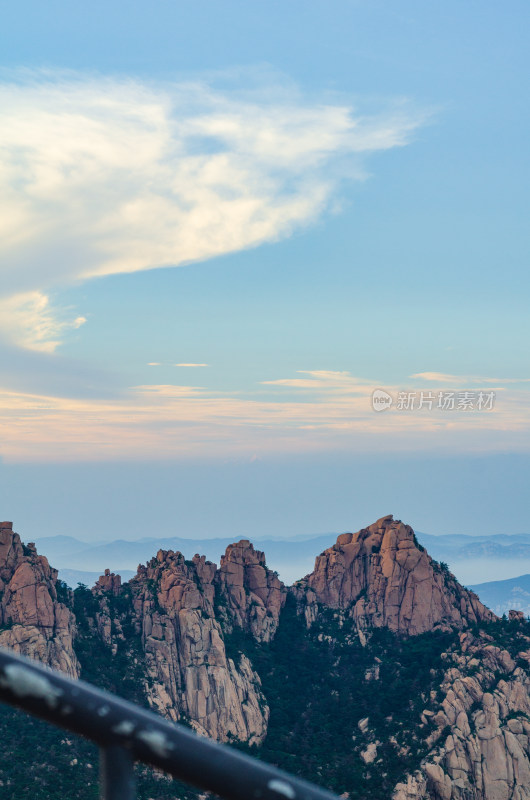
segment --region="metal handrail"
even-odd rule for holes
[[[0,647],[0,700],[22,709],[55,725],[91,740],[100,746],[101,799],[106,800],[133,800],[135,793],[133,770],[134,761],[140,761],[155,767],[200,789],[212,792],[229,800],[338,800],[336,795],[226,746],[200,736],[180,725],[169,722],[156,714],[80,680],[74,680],[56,671]]]

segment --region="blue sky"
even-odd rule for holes
[[[507,9],[496,2],[221,2],[20,3],[5,9],[0,33],[4,204],[0,270],[0,344],[3,366],[0,388],[0,499],[7,515],[37,534],[31,496],[56,519],[54,493],[41,497],[38,474],[53,474],[65,495],[58,533],[83,525],[79,492],[86,483],[101,514],[116,518],[113,495],[124,505],[123,463],[143,476],[130,484],[148,514],[150,481],[170,487],[172,474],[186,474],[186,496],[217,496],[221,484],[234,503],[201,515],[197,535],[220,523],[225,532],[251,533],[253,502],[261,506],[259,530],[347,529],[392,511],[427,532],[513,525],[524,515],[524,490],[513,492],[528,465],[530,417],[528,410],[528,108],[526,102],[528,4],[515,1]],[[373,388],[398,391],[495,390],[495,411],[466,413],[372,412],[370,398]],[[192,535],[193,506],[175,518],[169,489],[157,498],[161,526]],[[391,477],[398,458],[412,465],[411,476],[431,471],[436,487],[420,496]],[[384,492],[371,469],[360,498],[348,487],[359,480],[365,458],[375,459],[386,478]],[[341,486],[339,494],[319,488],[319,465],[326,464],[327,484]],[[256,462],[277,478],[256,480]],[[85,476],[99,465],[104,485]],[[489,464],[483,471],[469,468],[469,458]],[[479,499],[494,496],[496,512]]]

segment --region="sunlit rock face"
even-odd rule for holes
[[[314,571],[293,587],[297,597],[301,599],[309,624],[316,613],[316,604],[346,610],[361,629],[384,626],[398,633],[414,635],[446,626],[462,628],[478,621],[495,618],[474,593],[463,588],[447,570],[432,560],[424,549],[417,542],[411,527],[388,516],[354,534],[348,533],[338,536],[337,543],[317,557]]]
[[[3,521],[0,525],[0,646],[10,648],[26,656],[36,659],[73,677],[79,676],[79,664],[74,650],[75,622],[73,613],[65,603],[59,601],[57,591],[57,570],[51,568],[46,558],[37,554],[34,545],[23,546],[18,534],[12,531],[12,523]]]
[[[260,680],[245,655],[235,661],[227,657],[222,629],[214,611],[216,566],[198,555],[189,563],[180,553],[161,551],[144,567],[139,567],[137,575],[131,582],[134,610],[141,625],[148,681],[147,692],[152,705],[167,717],[176,720],[185,718],[200,732],[222,741],[232,738],[253,743],[261,741],[266,732],[269,711],[261,691]]]
[[[286,589],[276,574],[266,567],[265,554],[255,549],[247,539],[239,542],[228,546],[225,554],[221,559],[221,565],[215,578],[221,600],[227,611],[225,615],[226,623],[250,631],[257,641],[270,642],[278,627],[281,609],[285,603]]]
[[[110,571],[110,569],[105,569],[104,574],[99,577],[93,589],[94,594],[100,595],[109,592],[116,596],[120,594],[121,584],[121,576]]]
[[[266,567],[264,554],[255,550],[247,539],[228,547],[219,567],[198,554],[189,562],[179,553],[161,550],[146,566],[140,565],[136,576],[130,583],[132,594],[132,609],[141,632],[146,672],[146,691],[151,705],[171,720],[187,720],[198,731],[222,741],[234,739],[256,744],[266,735],[269,710],[261,689],[261,681],[248,658],[241,653],[235,660],[227,656],[225,639],[237,628],[260,642],[270,642],[277,628],[287,591],[276,575]],[[101,577],[95,587],[102,607],[100,622],[101,633],[112,647],[116,645],[109,636],[111,621],[105,614],[105,592],[116,592],[116,579],[109,574]]]

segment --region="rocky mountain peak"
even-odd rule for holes
[[[75,632],[75,621],[72,612],[58,597],[58,571],[51,568],[45,556],[38,555],[36,548],[23,545],[11,522],[1,522],[0,527],[0,645],[41,661],[74,676],[79,675],[79,665],[73,647],[73,639]]]
[[[221,568],[225,567],[229,563],[234,563],[246,566],[260,566],[265,567],[266,563],[265,553],[255,549],[252,543],[246,539],[242,539],[235,543],[228,545],[224,554],[221,558]]]
[[[186,717],[199,732],[221,740],[233,738],[251,742],[259,742],[266,733],[268,710],[262,695],[259,678],[243,655],[236,664],[227,654],[221,624],[216,618],[215,605],[217,568],[215,564],[196,554],[192,560],[186,560],[180,552],[159,550],[156,556],[144,566],[140,565],[136,576],[130,583],[133,607],[141,634],[148,680],[145,690],[152,705],[167,717],[176,720]]]
[[[221,565],[215,577],[221,602],[227,608],[227,624],[249,630],[258,641],[270,641],[273,637],[278,625],[280,613],[285,601],[287,590],[274,571],[267,569],[264,552],[255,549],[249,541],[244,539],[227,547],[225,555],[221,559]]]
[[[93,591],[96,595],[102,592],[109,592],[115,595],[119,595],[121,588],[121,576],[110,571],[110,569],[105,569],[104,575],[100,576],[95,585]]]
[[[22,543],[18,534],[13,532],[13,523],[5,521],[0,523],[0,579],[5,580],[10,578],[16,565],[22,560],[24,554]]]
[[[419,544],[411,527],[388,515],[356,533],[347,533],[339,536],[336,543],[316,558],[314,571],[296,586],[296,596],[305,603],[306,617],[310,622],[316,614],[315,604],[322,604],[347,611],[360,628],[385,626],[396,632],[412,635],[444,627],[462,628],[481,620],[493,620],[496,616],[482,604],[474,593],[461,586],[445,566],[432,560],[423,547]]]

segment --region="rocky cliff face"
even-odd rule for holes
[[[510,643],[511,653],[487,634],[476,636],[468,632],[460,634],[460,649],[447,655],[448,667],[441,686],[442,700],[438,705],[424,710],[421,716],[421,726],[427,734],[426,741],[431,749],[418,770],[395,788],[394,800],[418,800],[425,797],[441,800],[520,800],[530,798],[530,682],[528,670],[530,637],[514,627]]]
[[[372,627],[386,627],[400,634],[415,635],[445,627],[462,628],[481,620],[494,619],[495,615],[482,605],[475,594],[463,588],[447,570],[432,560],[417,542],[412,528],[386,515],[367,528],[353,534],[347,533],[338,537],[336,544],[317,557],[314,572],[294,586],[294,590],[304,610],[309,624],[315,617],[319,604],[348,611],[357,626],[362,630]]]
[[[83,602],[83,647],[89,649],[87,638],[93,637],[102,642],[112,657],[124,651],[125,632],[132,624],[141,636],[144,690],[151,705],[168,718],[188,721],[198,732],[223,741],[234,739],[254,743],[261,742],[266,733],[269,710],[261,689],[260,679],[246,656],[239,653],[234,660],[227,655],[225,639],[235,628],[247,632],[260,642],[269,642],[276,630],[287,591],[276,575],[266,568],[264,555],[245,540],[228,547],[220,568],[198,555],[188,562],[180,553],[161,551],[146,566],[139,566],[137,574],[125,590],[119,576],[106,570]],[[72,609],[57,598],[57,571],[51,569],[45,557],[37,555],[34,546],[24,546],[10,523],[3,523],[0,532],[0,643],[77,677],[81,669],[74,651],[75,619]]]
[[[75,677],[79,675],[79,664],[74,651],[75,620],[71,610],[58,597],[57,570],[50,568],[46,558],[37,554],[34,545],[23,546],[18,534],[13,532],[11,522],[1,522],[0,527],[0,646],[7,647]]]
[[[146,567],[139,567],[137,575],[131,582],[134,610],[142,631],[148,681],[148,696],[153,706],[166,716],[175,720],[186,718],[198,731],[223,741],[233,738],[255,744],[265,736],[269,711],[260,688],[260,679],[244,655],[236,662],[227,656],[222,629],[214,614],[216,565],[197,555],[188,563],[180,553],[160,551]]]
[[[266,567],[264,553],[255,550],[250,542],[243,540],[228,547],[219,568],[198,554],[189,562],[181,554],[161,550],[146,567],[140,566],[136,577],[131,582],[134,610],[141,628],[148,675],[148,695],[152,704],[164,715],[176,720],[186,718],[198,731],[223,741],[234,739],[255,743],[261,742],[266,733],[269,710],[261,690],[261,681],[244,653],[235,660],[227,656],[225,638],[235,629],[247,630],[258,642],[269,642],[277,629],[281,608],[285,601],[286,589],[275,574]]]
[[[265,554],[256,550],[248,540],[242,540],[237,543],[229,546],[221,560],[221,565],[215,577],[218,593],[219,603],[224,610],[224,625],[231,630],[234,626],[249,631],[258,642],[270,642],[277,629],[281,610],[285,603],[287,591],[277,575],[266,567]]]

